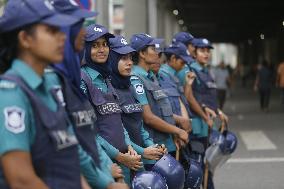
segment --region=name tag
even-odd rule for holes
[[[59,130],[55,131],[51,131],[51,136],[55,144],[57,150],[61,150],[67,148],[71,146],[79,144],[78,143],[77,138],[73,135],[69,133],[65,130]]]
[[[108,103],[101,105],[97,106],[97,109],[99,113],[103,115],[108,114],[119,113],[123,112],[122,111],[120,107],[117,103]]]
[[[154,98],[157,100],[162,98],[166,98],[167,96],[164,92],[163,90],[155,90],[157,91],[153,91]]]
[[[94,110],[83,110],[85,111],[81,111],[73,112],[72,115],[74,120],[77,127],[81,127],[89,125],[92,125],[96,120],[96,116]]]

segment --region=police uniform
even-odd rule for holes
[[[135,90],[137,95],[137,98],[140,104],[143,105],[150,105],[148,102],[148,98],[145,91],[147,88],[144,89],[144,82],[140,79],[142,78],[150,82],[152,82],[154,81],[150,78],[155,78],[154,73],[150,71],[149,73],[145,71],[142,67],[137,66],[133,66],[133,68],[132,72],[133,76],[131,78],[131,83]],[[169,152],[173,152],[177,149],[176,148],[174,144],[172,136],[168,134],[164,134],[167,135],[163,139],[159,141],[160,140],[155,141],[155,138],[153,138],[155,143],[161,144],[165,144]],[[145,126],[147,130],[149,127],[149,126]],[[152,133],[157,131],[152,130]],[[151,132],[150,135],[151,137]]]
[[[28,64],[18,59],[14,59],[10,68],[0,79],[0,92],[1,102],[0,107],[1,111],[0,118],[1,125],[0,130],[0,156],[15,150],[30,153],[32,160],[32,166],[38,177],[50,188],[59,189],[81,189],[80,170],[78,152],[78,142],[74,134],[70,131],[71,127],[63,105],[65,100],[61,97],[62,91],[59,81],[51,81],[49,77],[45,76],[40,77]],[[8,1],[5,7],[3,16],[0,19],[0,32],[11,32],[34,23],[44,23],[51,26],[62,27],[72,25],[79,20],[56,12],[52,4],[47,1],[39,1],[35,0],[25,1],[15,0],[13,1]],[[0,188],[5,189],[9,188],[4,179],[2,167],[0,170]]]
[[[202,66],[197,62],[195,62],[191,64],[189,69],[195,73],[196,74],[196,78],[192,85],[193,94],[197,101],[200,105],[204,104],[205,105],[214,111],[218,111],[217,110],[218,105],[217,104],[216,85],[213,80],[208,71],[209,70]],[[205,150],[208,144],[207,138],[208,136],[208,126],[202,118],[196,115],[196,116],[192,121],[193,134],[192,139],[201,142],[203,145]],[[193,46],[197,47],[213,48],[207,39],[196,39]],[[214,187],[212,176],[211,172],[209,172],[208,183],[208,188],[213,189]],[[204,158],[204,152],[200,155]]]
[[[118,65],[121,58],[124,55],[135,52],[135,50],[129,46],[127,42],[124,37],[120,36],[115,36],[115,38],[109,38],[111,50],[109,56],[110,66],[112,70],[111,77],[111,82],[118,96],[118,100],[120,104],[122,111],[122,119],[124,126],[128,133],[131,140],[131,144],[136,152],[140,155],[144,156],[144,147],[148,147],[154,145],[152,138],[150,138],[149,133],[144,129],[143,122],[143,109],[141,105],[137,99],[136,93],[134,89],[130,84],[130,78],[122,76],[118,68]],[[144,159],[144,163],[148,162]]]
[[[52,79],[45,75],[41,78],[34,70],[21,60],[15,59],[12,64],[12,66],[4,75],[0,83],[0,89],[1,103],[0,108],[3,112],[0,116],[0,120],[2,123],[0,134],[1,139],[0,146],[0,156],[14,150],[23,151],[31,153],[34,168],[39,176],[49,187],[56,188],[80,188],[80,174],[78,153],[77,140],[71,130],[70,122],[66,121],[66,117],[63,116],[65,112],[62,106],[64,100],[61,95],[62,93],[59,81]],[[1,177],[1,188],[7,188],[3,177]],[[61,170],[68,169],[70,172],[62,172]],[[60,170],[54,172],[55,167]],[[49,164],[44,163],[49,160]],[[54,121],[50,122],[51,118]]]
[[[123,153],[127,152],[128,145],[131,145],[131,141],[127,132],[124,128],[122,123],[121,116],[121,109],[118,104],[117,100],[114,97],[113,91],[111,87],[110,81],[106,81],[99,72],[86,66],[82,66],[81,70],[86,78],[82,77],[81,88],[85,95],[89,95],[89,98],[95,109],[98,117],[97,124],[98,128],[98,132],[97,141],[103,148],[106,152],[109,157],[114,160],[116,156],[117,156],[119,152]],[[125,180],[129,185],[130,181],[130,171],[125,165],[119,164],[123,170],[125,176]],[[113,97],[112,101],[108,102],[102,98],[98,99],[99,95],[103,94],[103,93]],[[97,102],[101,100],[105,103],[109,103],[113,107],[107,108],[109,107],[100,107],[99,103],[103,105],[103,103]],[[94,93],[89,89],[91,84],[96,91]],[[106,115],[113,116],[106,119],[102,116]],[[93,97],[97,98],[98,101],[94,103]],[[109,132],[111,127],[117,129]],[[92,83],[88,82],[86,77],[89,77],[91,82]],[[110,110],[110,112],[103,112],[106,111]],[[108,125],[108,127],[105,126]]]
[[[63,86],[63,94],[66,100],[66,109],[73,126],[72,132],[75,133],[80,144],[78,150],[80,161],[80,169],[82,174],[90,185],[95,188],[102,189],[106,188],[109,184],[115,182],[112,176],[111,171],[111,166],[113,163],[106,153],[96,141],[96,130],[95,126],[96,116],[92,106],[91,105],[88,100],[83,97],[81,97],[77,90],[59,71],[54,72],[51,68],[45,70],[45,75],[47,75],[50,79],[54,81],[58,80],[58,76],[60,76],[61,85]]]

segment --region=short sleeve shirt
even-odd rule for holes
[[[25,151],[29,152],[33,143],[35,138],[36,130],[35,122],[32,107],[24,91],[13,82],[5,80],[0,80],[0,99],[1,97],[0,110],[0,155],[2,155],[10,151],[15,150]],[[23,79],[27,84],[34,92],[47,106],[51,111],[56,111],[57,105],[51,94],[49,90],[55,87],[57,88],[60,87],[59,80],[52,79],[47,75],[39,76],[32,68],[22,61],[16,58],[12,63],[11,68],[4,74],[11,74],[16,75]]]

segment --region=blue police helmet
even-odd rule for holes
[[[211,43],[205,38],[196,38],[196,39],[192,41],[193,46],[201,48],[206,48],[213,49],[213,47]]]
[[[63,13],[68,14],[77,18],[82,19],[90,17],[93,17],[97,15],[97,12],[94,12],[81,8],[75,0],[54,0],[54,2],[53,4],[56,10]]]
[[[186,32],[178,32],[180,33],[176,33],[173,38],[172,41],[173,43],[180,42],[187,46],[190,42],[191,43],[194,38],[190,33]]]
[[[133,52],[135,52],[135,48],[134,50],[127,42],[126,39],[122,36],[117,35],[117,36],[114,37],[116,38],[111,38],[109,39],[110,45],[110,47],[111,49],[119,54],[123,55]]]
[[[132,35],[131,40],[130,38],[131,47],[137,51],[141,50],[146,47],[149,46],[153,45],[158,46],[164,41],[163,39],[155,38],[154,38],[149,35],[144,33],[139,33],[141,34],[136,34]]]
[[[86,27],[86,32],[85,41],[90,42],[90,41],[94,41],[100,38],[101,37],[105,36],[107,39],[115,37],[113,34],[109,33],[108,29],[101,25],[97,24],[92,24]]]
[[[156,173],[152,171],[144,171],[136,174],[132,182],[132,189],[150,189],[148,188],[155,189],[168,189],[168,187],[164,178],[157,173]]]
[[[175,43],[171,44],[168,48],[165,48],[164,53],[170,53],[175,55],[181,58],[182,59],[186,62],[188,62],[188,63],[193,61],[193,59],[191,57],[189,52],[184,44],[180,42]]]
[[[157,162],[155,164],[152,169],[152,171],[159,173],[160,175],[164,177],[166,181],[169,188],[170,189],[183,189],[185,180],[185,172],[181,164],[174,158],[171,155],[167,154],[166,154]]]
[[[225,143],[225,147],[220,149],[222,150],[221,151],[226,154],[232,154],[236,149],[238,144],[238,140],[237,136],[232,132],[227,130],[225,132],[224,130]]]
[[[199,189],[202,183],[203,177],[203,171],[201,167],[200,163],[199,163],[192,159],[190,159],[190,164],[188,170],[186,170],[186,175],[184,187],[186,188],[195,189]]]
[[[3,15],[0,19],[0,32],[6,32],[11,31],[24,26],[35,23],[44,23],[50,25],[61,27],[62,26],[67,26],[71,25],[75,23],[79,20],[67,15],[63,14],[57,12],[54,7],[49,0],[9,0],[5,6]]]

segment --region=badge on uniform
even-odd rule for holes
[[[135,85],[134,86],[134,87],[136,91],[137,94],[143,94],[144,93],[144,89],[142,84],[137,84]]]
[[[18,107],[14,106],[10,107],[6,107],[4,110],[5,120],[5,126],[7,130],[13,133],[17,134],[23,132],[25,129],[25,124],[24,120],[25,116],[25,111],[22,109]]]

